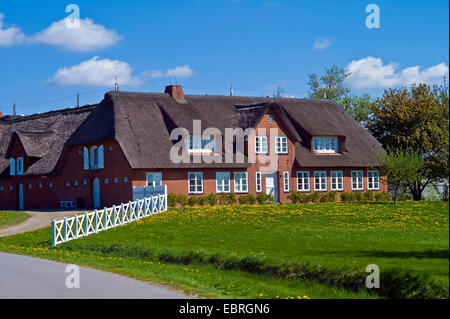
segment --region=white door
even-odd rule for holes
[[[23,210],[24,208],[24,199],[23,188],[23,184],[19,184],[19,210]]]
[[[98,178],[95,178],[93,181],[93,196],[94,208],[99,208],[100,206],[100,182]]]
[[[275,199],[275,202],[278,202],[278,195],[277,178],[277,174],[275,173],[271,174],[266,174],[266,194],[273,195]]]

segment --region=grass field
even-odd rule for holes
[[[24,221],[30,217],[30,215],[23,212],[15,211],[0,211],[0,229],[16,224],[20,223]]]
[[[449,272],[449,203],[435,202],[402,202],[396,205],[389,203],[330,203],[291,205],[263,205],[179,208],[85,238],[51,248],[50,228],[0,239],[0,250],[32,255],[90,266],[124,274],[141,279],[164,283],[209,297],[252,298],[370,298],[448,298]],[[365,289],[366,267],[371,263],[380,267],[381,289]]]

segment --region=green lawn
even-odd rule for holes
[[[202,207],[171,209],[167,212],[75,241],[51,248],[50,228],[0,239],[0,250],[40,256],[109,270],[142,279],[161,282],[206,296],[219,297],[276,298],[308,297],[313,298],[426,297],[448,297],[449,273],[449,204],[440,202],[402,202],[396,205],[389,203],[323,203],[317,204]],[[375,263],[380,268],[381,288],[376,290],[365,289],[365,267]]]
[[[17,211],[0,211],[0,229],[5,228],[5,227],[20,223],[24,221],[30,217],[30,215],[23,212]]]

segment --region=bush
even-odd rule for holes
[[[218,201],[219,205],[227,205],[228,203],[228,195],[226,193],[222,192],[218,197]]]
[[[176,197],[177,203],[181,206],[186,206],[188,202],[188,198],[187,196],[182,194],[178,194]]]
[[[365,192],[363,196],[364,200],[364,201],[369,202],[370,202],[374,201],[375,197],[373,191],[368,190],[370,191]]]
[[[197,201],[200,206],[203,206],[207,204],[207,197],[205,196],[199,196]]]
[[[319,202],[321,195],[319,192],[315,192],[311,193],[308,197],[309,197],[308,200],[310,202],[315,203]]]
[[[375,200],[379,202],[382,201],[390,201],[391,197],[389,194],[390,193],[384,192],[379,192],[375,194]]]
[[[292,193],[287,196],[287,197],[291,202],[295,204],[299,203],[299,195],[301,195],[297,192],[292,192]]]
[[[364,196],[362,192],[353,192],[352,194],[353,198],[353,202],[362,202],[364,200]]]
[[[247,204],[249,203],[249,199],[248,196],[250,195],[242,195],[240,196],[239,196],[238,200],[239,204]]]
[[[199,200],[199,197],[195,196],[189,196],[189,197],[187,202],[189,206],[196,206],[194,205],[198,204]]]
[[[256,196],[252,194],[249,194],[248,197],[248,204],[252,205],[256,203],[257,201]]]
[[[228,194],[227,199],[227,204],[231,205],[236,204],[237,200],[235,193],[232,192]]]
[[[257,202],[260,204],[266,204],[266,203],[268,200],[268,195],[264,193],[259,193],[256,197]]]
[[[169,193],[167,196],[167,205],[170,207],[176,207],[177,203],[177,195],[175,194]]]
[[[350,197],[351,193],[344,193],[346,192],[340,194],[340,200],[343,202],[350,202]]]
[[[337,193],[334,191],[327,193],[321,195],[320,200],[320,202],[336,202],[337,198]]]
[[[213,206],[217,205],[218,199],[216,195],[217,194],[212,193],[210,194],[205,197],[206,199],[206,203],[211,206]]]

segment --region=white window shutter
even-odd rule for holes
[[[101,145],[98,150],[98,156],[99,154],[98,158],[99,162],[98,163],[98,168],[104,168],[104,147],[105,146]]]
[[[83,148],[84,156],[84,170],[89,170],[89,151],[87,147],[85,147]]]
[[[14,158],[10,158],[10,176],[14,176],[15,174],[15,160]]]

